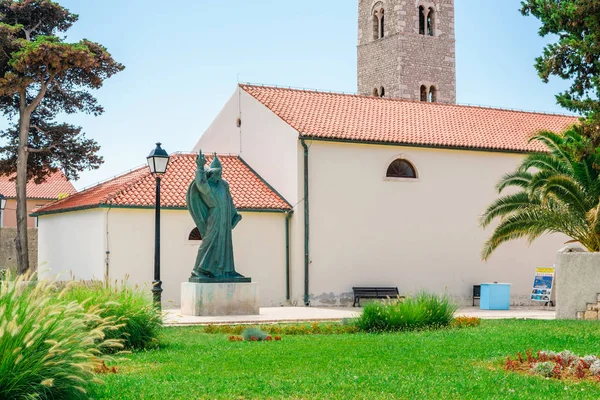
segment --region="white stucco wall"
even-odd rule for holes
[[[94,209],[40,216],[38,220],[38,255],[40,276],[46,277],[60,274],[60,279],[104,279],[105,240],[104,229],[105,211],[100,209]]]
[[[297,148],[298,144],[298,133],[265,106],[239,87],[210,126],[201,137],[193,150],[197,152],[200,148],[204,153],[214,152],[240,155],[257,173],[280,193],[291,204],[297,204],[299,194],[297,182],[290,178],[296,176],[298,168]],[[238,117],[242,119],[241,127],[237,127],[236,121]]]
[[[310,204],[310,282],[311,304],[339,304],[340,297],[349,299],[352,286],[387,285],[398,286],[401,293],[408,294],[424,289],[440,293],[445,291],[465,303],[469,303],[473,284],[484,282],[508,282],[512,284],[513,303],[527,302],[536,266],[553,266],[557,251],[567,239],[561,235],[545,236],[529,247],[524,240],[501,245],[487,263],[481,261],[480,254],[484,242],[491,233],[491,229],[481,230],[478,219],[485,209],[498,195],[494,187],[502,175],[513,170],[521,159],[521,155],[500,153],[317,142],[311,144],[309,160]],[[391,181],[384,178],[388,164],[397,156],[406,158],[413,162],[418,171],[419,179],[415,181]],[[295,298],[299,300],[298,288],[295,284]]]
[[[234,249],[236,270],[260,285],[260,305],[265,306],[279,305],[285,301],[285,215],[277,213],[242,212],[243,219],[233,231]],[[109,214],[108,221],[110,260],[110,279],[122,280],[128,274],[130,283],[148,286],[149,291],[153,276],[154,250],[154,211],[141,209],[112,209]],[[199,244],[187,240],[189,233],[195,226],[187,210],[162,210],[161,215],[161,279],[163,283],[163,303],[168,306],[180,305],[180,285],[189,279],[195,260]]]

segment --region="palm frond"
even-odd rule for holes
[[[592,206],[586,198],[586,194],[583,188],[569,176],[565,175],[555,175],[548,178],[543,186],[540,190],[542,202],[546,201],[549,196],[561,202],[567,207],[571,207],[573,211],[576,211],[585,216]]]
[[[506,187],[513,187],[527,188],[532,180],[533,176],[532,174],[526,171],[517,171],[512,173],[506,174],[502,177],[500,181],[496,186],[499,193],[503,191]]]
[[[505,217],[518,210],[538,206],[540,205],[539,200],[537,203],[531,199],[528,193],[522,191],[517,193],[508,195],[497,199],[492,203],[481,217],[480,220],[480,225],[483,227],[487,227],[496,217]]]

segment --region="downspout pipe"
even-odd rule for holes
[[[304,302],[305,306],[310,306],[309,289],[309,171],[308,167],[309,155],[309,149],[304,138],[300,139],[304,152],[304,250],[305,254],[304,267]]]
[[[285,221],[286,241],[286,300],[290,301],[291,297],[290,273],[290,220],[293,214],[293,210],[286,213]]]

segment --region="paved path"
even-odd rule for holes
[[[360,308],[344,307],[327,308],[317,307],[266,307],[260,309],[260,315],[240,316],[202,317],[183,316],[179,309],[170,309],[165,311],[165,325],[172,326],[204,325],[211,324],[249,324],[291,322],[322,321],[340,321],[346,318],[352,318],[358,316],[361,310]],[[555,310],[536,307],[514,307],[509,310],[482,310],[476,307],[466,307],[459,310],[456,315],[472,316],[487,319],[543,319],[547,320],[555,319]]]

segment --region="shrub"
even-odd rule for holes
[[[392,300],[381,303],[377,302],[366,304],[363,309],[363,313],[356,319],[356,325],[359,330],[369,332],[400,331],[420,329],[434,329],[448,326],[453,319],[453,316],[458,307],[446,296],[438,296],[422,292],[414,297],[396,300]]]
[[[258,328],[252,327],[246,329],[242,332],[242,336],[244,340],[249,341],[261,341],[265,340],[269,337],[270,337],[267,333],[262,330]]]
[[[96,281],[92,282],[79,282],[70,284],[60,297],[65,301],[78,301],[86,310],[95,305],[103,306],[102,317],[113,317],[122,326],[116,330],[107,332],[107,337],[122,339],[126,349],[144,349],[158,346],[158,337],[162,324],[162,313],[153,305],[149,290],[146,294],[136,287],[130,287],[124,282],[108,286],[101,282]]]
[[[35,398],[40,399],[58,399],[87,398],[86,393],[90,386],[98,381],[93,372],[105,362],[113,359],[101,353],[107,349],[117,349],[122,347],[120,340],[106,339],[105,333],[117,328],[114,318],[101,316],[102,310],[99,306],[89,306],[86,311],[78,302],[50,302],[55,294],[51,283],[43,281],[25,287],[25,278],[13,279],[8,272],[6,279],[0,283],[0,398],[5,399]],[[89,325],[94,325],[94,329],[89,329]]]

